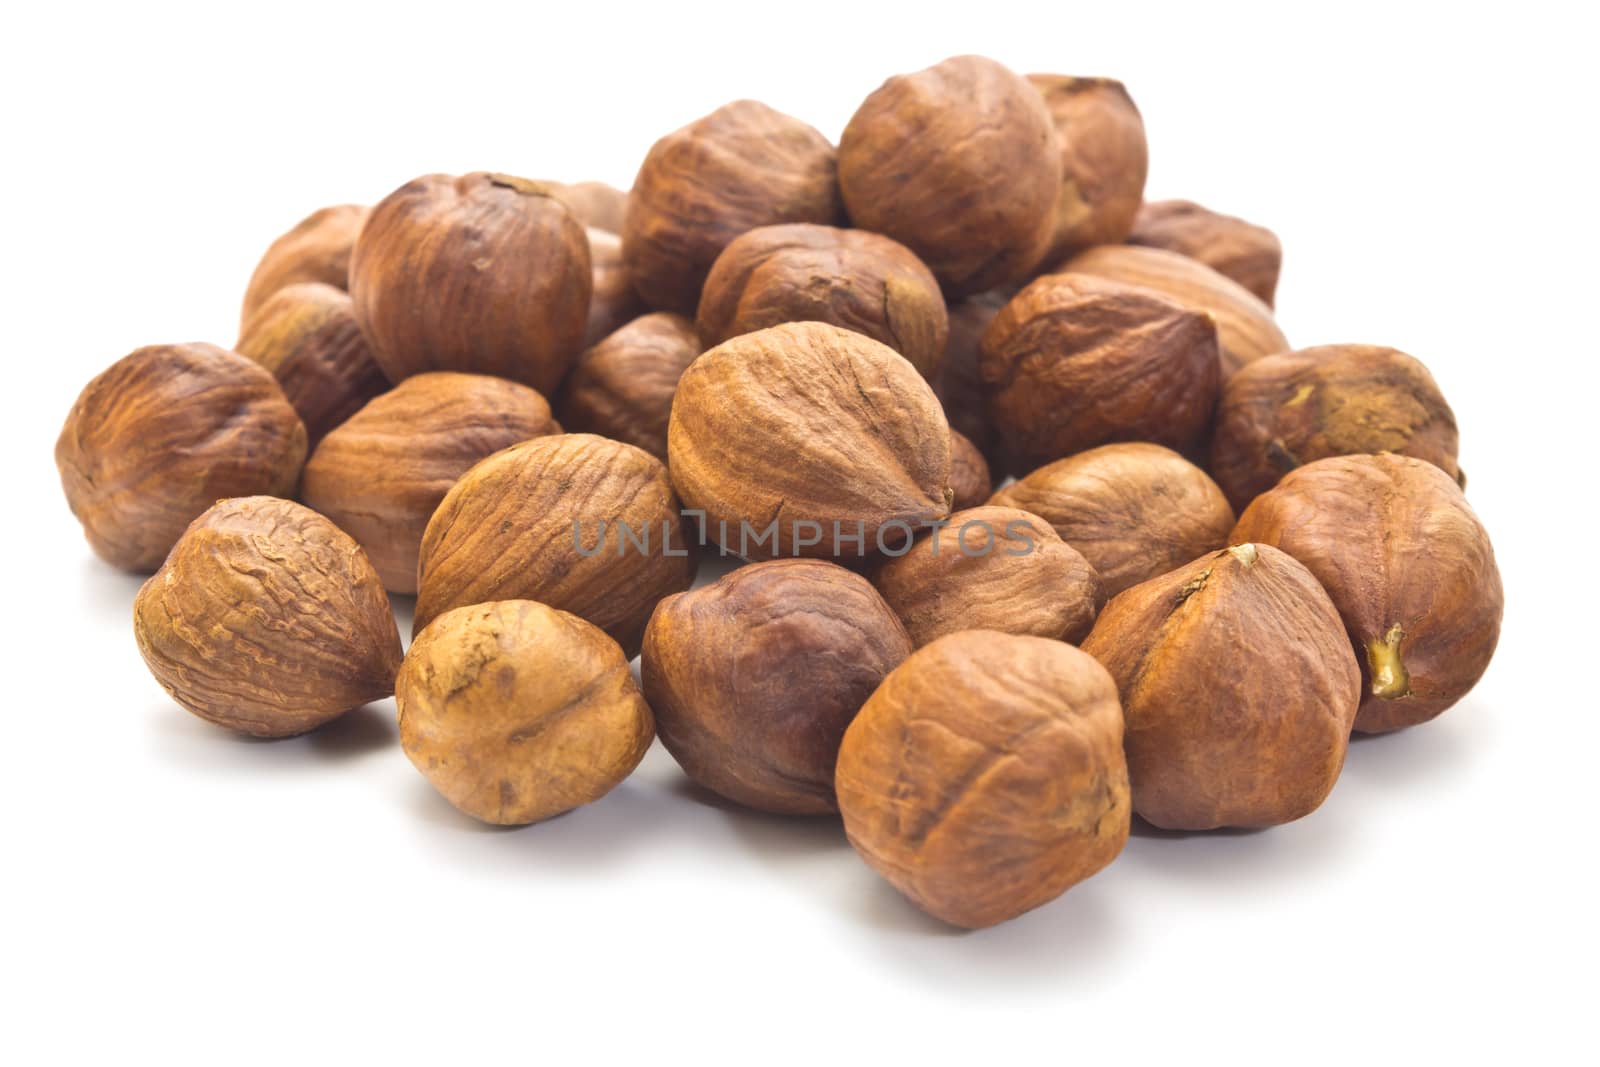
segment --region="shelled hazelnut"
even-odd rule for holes
[[[558,401],[558,410],[566,429],[612,438],[638,447],[666,462],[669,416],[680,376],[702,351],[701,341],[690,320],[667,311],[639,316],[585,351],[569,374]]]
[[[980,506],[988,500],[993,490],[991,474],[984,456],[969,439],[952,428],[951,433],[951,471],[949,480],[952,493],[952,507],[959,510]]]
[[[1241,285],[1269,307],[1273,305],[1281,267],[1282,249],[1277,236],[1270,230],[1235,217],[1217,213],[1188,200],[1165,200],[1144,203],[1126,240],[1129,244],[1166,249],[1197,260]]]
[[[590,180],[573,183],[547,182],[555,195],[565,203],[576,219],[586,228],[616,234],[621,234],[629,197],[628,193],[603,182]]]
[[[348,289],[349,266],[352,250],[370,210],[364,205],[344,204],[316,210],[273,242],[256,267],[248,285],[241,314],[241,323],[245,324],[268,298],[281,289],[297,283],[320,282],[343,290]]]
[[[1014,293],[1006,289],[981,293],[948,306],[949,336],[935,389],[951,427],[972,442],[987,459],[993,456],[995,437],[986,412],[986,399],[980,371],[981,340],[990,323]]]
[[[1027,78],[1043,96],[1055,126],[1061,148],[1062,176],[1052,242],[1044,262],[1054,263],[1076,251],[1096,245],[1117,243],[1128,237],[1141,204],[1148,167],[1148,151],[1142,118],[1122,82],[1110,78],[1033,74]]]
[[[584,343],[586,348],[593,345],[634,319],[646,313],[648,308],[635,292],[622,257],[621,238],[612,233],[591,228],[586,231],[590,250],[593,283]]]

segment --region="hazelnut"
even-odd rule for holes
[[[1248,362],[1291,349],[1289,343],[1275,321],[1270,308],[1242,286],[1196,260],[1168,250],[1124,245],[1102,245],[1083,251],[1058,267],[1057,271],[1081,273],[1154,290],[1186,306],[1210,313],[1216,323],[1221,349],[1223,381]]]
[[[848,724],[889,671],[911,654],[912,644],[899,620],[867,580],[833,563],[804,559],[768,561],[741,567],[711,585],[666,598],[657,606],[645,634],[641,667],[645,695],[655,712],[662,742],[692,780],[726,798],[757,809],[786,814],[835,812],[834,773],[840,742]]]
[[[1040,516],[1095,567],[1108,597],[1226,545],[1235,517],[1222,492],[1203,471],[1169,449],[1145,442],[1106,445],[1049,464],[993,494],[990,504],[1021,509]]]
[[[395,684],[402,747],[409,760],[452,805],[472,817],[497,825],[522,825],[546,819],[599,799],[626,778],[640,762],[653,738],[652,717],[619,646],[603,632],[577,616],[525,599],[470,605],[445,612],[419,633],[405,658]]]
[[[546,182],[553,194],[565,204],[580,224],[591,230],[605,231],[614,235],[621,233],[628,202],[629,194],[606,183],[597,181],[582,181],[574,183]]]
[[[617,235],[592,228],[587,231],[592,267],[593,285],[584,343],[585,347],[591,346],[647,311],[647,307],[634,291],[623,261],[621,239]]]
[[[1194,202],[1183,200],[1147,202],[1140,209],[1132,231],[1127,237],[1128,244],[1165,249],[1197,260],[1241,285],[1270,308],[1273,304],[1281,266],[1282,252],[1280,241],[1272,231],[1238,218],[1213,212]]]
[[[700,356],[682,375],[672,408],[668,437],[669,465],[677,491],[688,506],[700,510],[726,550],[748,557],[763,550],[773,555],[869,555],[890,536],[899,541],[923,524],[950,514],[950,436],[936,397],[913,367],[889,348],[862,335],[825,323],[789,323],[732,339]]]
[[[241,322],[245,325],[264,302],[280,289],[296,283],[319,282],[347,290],[351,253],[370,209],[361,205],[346,204],[324,208],[314,212],[273,242],[253,272],[243,303]]]
[[[1352,455],[1321,460],[1296,469],[1246,509],[1233,536],[1273,544],[1304,564],[1325,587],[1342,618],[1362,670],[1364,693],[1354,729],[1367,733],[1386,732],[1430,720],[1467,695],[1485,671],[1498,642],[1504,603],[1502,583],[1488,535],[1457,485],[1434,464],[1397,455]]]
[[[1222,394],[1211,451],[1210,471],[1237,510],[1277,483],[1285,473],[1305,463],[1335,455],[1394,452],[1432,462],[1453,478],[1461,477],[1457,463],[1458,435],[1453,413],[1423,363],[1395,349],[1366,345],[1327,345],[1277,355],[1254,362],[1229,379]]]
[[[462,177],[429,174],[404,185],[375,206],[351,257],[350,287],[355,313],[381,367],[394,383],[427,370],[448,370],[489,374],[520,381],[547,394],[553,391],[582,347],[593,283],[588,241],[581,225],[546,186],[522,178],[476,172]]]
[[[755,101],[741,100],[727,105],[655,142],[637,174],[622,232],[624,257],[636,291],[653,308],[693,315],[707,274],[721,251],[738,235],[757,227],[791,222],[834,223],[841,214],[834,147],[813,127]]]
[[[526,386],[490,376],[432,371],[411,377],[370,403],[325,438],[307,461],[302,482],[302,500],[334,521],[361,544],[389,591],[406,594],[417,592],[419,550],[428,521],[455,481],[478,461],[506,447],[534,437],[562,432],[543,397]]]
[[[970,440],[987,457],[992,455],[995,441],[985,408],[986,402],[979,365],[981,338],[994,318],[1013,294],[1008,290],[996,290],[973,296],[948,306],[949,336],[935,389],[950,425]]]
[[[140,652],[156,680],[181,706],[209,722],[259,737],[286,737],[309,731],[352,709],[389,696],[402,655],[395,620],[379,579],[356,542],[325,518],[296,503],[261,495],[219,501],[191,523],[159,570],[141,587],[134,604],[134,630]]]
[[[952,299],[1023,279],[1046,252],[1052,235],[1062,176],[1060,146],[1044,99],[1026,80],[993,60],[971,55],[952,58],[919,72],[891,78],[865,100],[846,126],[839,147],[839,184],[853,225],[888,235],[908,247],[927,264]]]
[[[158,567],[191,522],[220,498],[258,494],[289,496],[298,481],[307,446],[306,429],[270,372],[245,357],[209,344],[181,344],[141,347],[94,378],[77,397],[56,444],[55,457],[66,499],[96,554],[122,569],[148,572]]]
[[[931,535],[920,539],[903,555],[888,560],[877,570],[873,583],[904,623],[918,648],[959,629],[982,629],[1078,642],[1088,633],[1104,597],[1101,580],[1085,557],[1062,540],[1045,520],[1023,511],[1000,507],[979,507],[956,512]]]
[[[568,434],[535,438],[496,453],[473,466],[451,488],[427,525],[421,548],[414,632],[420,632],[433,618],[454,607],[503,599],[533,599],[589,620],[617,641],[630,658],[638,653],[644,628],[657,601],[690,585],[696,568],[683,534],[679,506],[664,466],[650,454],[626,444],[587,434]]]
[[[1078,273],[1042,276],[1025,288],[994,318],[982,340],[980,370],[987,394],[990,421],[1009,465],[1024,470],[1099,445],[1117,441],[1148,441],[1180,449],[1192,448],[1207,435],[1216,401],[1220,371],[1217,330],[1210,316],[1152,291]]]
[[[845,734],[835,780],[846,834],[865,860],[919,907],[946,922],[969,928],[989,927],[1042,905],[1106,866],[1123,849],[1130,827],[1128,774],[1122,746],[1123,724],[1114,683],[1098,662],[1067,644],[1037,637],[970,629],[941,638],[911,654],[871,695]]]
[[[949,325],[943,296],[933,275],[905,246],[876,233],[809,224],[761,227],[735,238],[720,254],[707,277],[695,322],[707,348],[730,338],[786,322],[819,321],[850,329],[886,344],[911,362],[925,378],[934,379],[946,344]]]
[[[1157,827],[1181,830],[1272,826],[1300,818],[1321,805],[1340,774],[1359,699],[1359,672],[1333,603],[1307,568],[1271,546],[1243,543],[1205,557],[1125,591],[1109,601],[1082,647],[1106,666],[1120,689],[1126,723],[1126,746],[1135,812]]]
[[[983,455],[969,439],[952,429],[950,433],[951,441],[951,470],[949,481],[953,496],[952,507],[959,510],[980,506],[988,500],[992,492],[992,481],[988,465]]]
[[[1027,79],[1043,96],[1059,138],[1062,172],[1052,243],[1045,261],[1053,263],[1076,251],[1095,245],[1121,242],[1128,236],[1142,201],[1148,166],[1148,151],[1142,118],[1123,84],[1111,78],[1032,74]]]
[[[567,378],[557,406],[564,425],[570,431],[592,433],[622,441],[642,449],[664,462],[667,458],[668,421],[680,375],[701,353],[701,342],[690,320],[670,312],[657,312],[636,318],[584,352]]]
[[[390,384],[375,361],[354,317],[351,299],[344,290],[316,281],[285,286],[263,302],[246,323],[234,350],[269,369],[306,426],[309,444],[314,447],[328,432],[359,410],[366,402],[388,389]]]

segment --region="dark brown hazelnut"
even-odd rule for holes
[[[1413,357],[1393,349],[1367,345],[1328,345],[1277,355],[1254,362],[1228,380],[1219,404],[1209,470],[1237,510],[1276,484],[1284,474],[1305,463],[1337,455],[1393,452],[1432,462],[1453,478],[1461,477],[1457,463],[1458,433],[1453,413],[1426,367]]]
[[[587,231],[592,264],[593,288],[584,343],[586,347],[593,345],[647,311],[647,307],[634,291],[623,261],[621,239],[617,235],[592,228]]]
[[[1117,243],[1127,238],[1141,205],[1148,166],[1148,151],[1142,118],[1123,84],[1111,78],[1034,74],[1027,78],[1043,96],[1058,134],[1062,163],[1062,176],[1051,248],[1044,261],[1051,264],[1074,252],[1094,245]]]
[[[865,579],[837,565],[819,560],[772,560],[741,567],[711,585],[666,598],[657,607],[646,630],[641,662],[644,693],[656,715],[661,741],[692,780],[726,798],[757,809],[786,814],[814,814],[836,811],[834,772],[843,731],[886,674],[912,653],[912,644],[899,620]]]
[[[935,389],[951,427],[966,437],[988,458],[992,458],[995,442],[985,408],[986,402],[980,371],[980,342],[990,323],[1013,294],[1008,290],[996,290],[973,296],[948,306],[949,336]]]
[[[993,494],[990,504],[1021,509],[1042,517],[1096,569],[1109,597],[1228,544],[1235,517],[1222,492],[1205,472],[1169,449],[1144,442],[1106,445],[1049,464]]]
[[[1182,450],[1194,448],[1207,434],[1216,402],[1220,372],[1217,330],[1210,316],[1153,291],[1080,274],[1059,274],[1040,277],[1014,297],[993,320],[983,338],[980,370],[988,397],[989,420],[1010,468],[1024,470],[1103,444],[1119,441],[1148,441]]]
[[[1183,200],[1147,202],[1140,209],[1132,231],[1126,238],[1129,244],[1165,249],[1196,259],[1244,287],[1269,307],[1273,306],[1282,260],[1281,244],[1273,231],[1238,218],[1214,212],[1194,202]]]
[[[564,202],[582,226],[620,235],[627,207],[629,194],[606,183],[597,181],[583,181],[574,183],[547,182],[556,196]]]
[[[321,282],[343,290],[348,288],[349,263],[354,245],[369,212],[366,206],[347,204],[318,209],[274,241],[258,264],[249,282],[243,304],[241,323],[247,323],[261,305],[278,290],[296,283]]]
[[[561,432],[544,398],[527,386],[494,377],[450,372],[433,372],[412,376],[370,403],[323,439],[305,466],[301,494],[306,503],[327,516],[361,544],[389,591],[405,594],[417,592],[419,550],[429,519],[454,483],[478,461],[506,447],[531,438]]]
[[[569,374],[557,405],[562,421],[569,431],[591,433],[623,441],[666,461],[668,424],[673,400],[681,374],[701,353],[701,342],[691,321],[668,311],[638,317],[585,351]]]
[[[874,575],[874,584],[903,622],[918,648],[957,630],[982,629],[1078,642],[1087,634],[1104,599],[1102,582],[1088,561],[1040,517],[1011,508],[979,507],[956,512],[932,534],[917,540],[904,555],[886,560]]]
[[[307,447],[306,429],[271,373],[246,357],[208,344],[177,344],[140,348],[95,377],[78,396],[56,443],[55,458],[66,499],[93,550],[107,562],[128,570],[149,572],[158,567],[191,522],[221,498],[256,495],[290,496],[298,482]]]
[[[891,78],[865,100],[845,128],[839,148],[839,183],[849,215],[856,227],[886,234],[910,248],[932,271],[952,300],[1024,278],[1049,248],[1061,182],[1061,148],[1042,96],[1023,78],[993,60],[971,55],[952,58],[919,72]]]
[[[1307,568],[1271,546],[1244,543],[1205,557],[1121,593],[1106,606],[1082,648],[1105,664],[1120,689],[1126,723],[1126,746],[1135,812],[1157,827],[1181,830],[1272,826],[1300,818],[1321,805],[1340,775],[1359,699],[1360,674],[1333,603]]]
[[[1326,588],[1340,614],[1362,668],[1364,694],[1354,729],[1368,733],[1384,732],[1428,721],[1463,698],[1483,675],[1497,646],[1504,604],[1502,583],[1488,535],[1457,485],[1432,463],[1397,455],[1351,456],[1324,459],[1296,469],[1246,509],[1233,536],[1273,544],[1303,563]]]
[[[953,429],[949,432],[951,436],[951,471],[949,481],[953,495],[952,507],[958,510],[979,506],[987,502],[993,490],[989,467],[983,455],[969,439]]]
[[[1129,780],[1123,749],[1123,724],[1114,683],[1101,665],[1072,646],[1044,638],[969,629],[937,640],[912,654],[872,694],[845,734],[835,779],[846,834],[865,860],[921,909],[951,924],[971,928],[989,927],[1044,904],[1112,862],[1126,842],[1130,826]]]
[[[755,101],[741,100],[727,105],[655,142],[636,176],[622,232],[625,261],[636,291],[652,308],[694,315],[707,273],[722,250],[738,235],[756,227],[795,222],[833,224],[841,214],[834,147],[813,127]]]
[[[934,379],[947,342],[948,322],[943,296],[932,273],[902,244],[876,233],[810,224],[793,224],[756,228],[736,238],[721,252],[707,277],[695,323],[707,348],[739,335],[787,322],[820,321],[849,329],[886,344],[911,362],[925,378]]]
[[[518,381],[550,395],[583,346],[593,282],[586,232],[561,201],[540,183],[501,174],[476,173],[463,176],[429,175],[404,185],[375,206],[352,255],[349,282],[355,313],[381,367],[394,383],[424,371],[443,370],[490,374]]]

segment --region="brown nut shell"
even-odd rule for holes
[[[312,510],[287,500],[257,496],[221,500],[192,523],[159,571],[144,583],[134,603],[134,630],[141,655],[158,682],[182,707],[209,722],[259,737],[286,737],[309,731],[356,707],[390,696],[402,649],[393,613],[377,575],[354,540]]]
[[[627,659],[614,640],[582,618],[532,601],[514,600],[471,605],[446,612],[421,631],[407,653],[395,685],[402,748],[411,762],[447,800],[464,813],[493,825],[522,825],[546,819],[599,799],[626,778],[640,762],[654,737],[651,712],[632,677]]]
[[[704,511],[709,533],[738,555],[870,555],[883,537],[903,536],[950,513],[950,436],[938,400],[914,368],[891,349],[859,334],[823,323],[793,323],[737,337],[703,354],[683,373],[672,408],[668,442],[672,481],[687,506]],[[771,528],[773,536],[752,550],[745,532],[757,538]]]
[[[1238,218],[1214,212],[1189,200],[1166,200],[1145,203],[1139,210],[1132,232],[1126,236],[1129,244],[1165,249],[1191,257],[1240,284],[1271,308],[1281,269],[1282,247],[1273,231]]]
[[[636,291],[654,309],[694,315],[706,276],[720,252],[739,235],[756,227],[797,222],[832,224],[841,215],[835,148],[813,127],[758,102],[740,99],[656,141],[636,176],[622,232],[624,257]]]
[[[976,295],[948,306],[949,336],[935,389],[951,427],[967,438],[988,458],[993,456],[995,437],[989,422],[980,368],[981,340],[989,325],[1010,298],[1010,290],[996,290]]]
[[[989,503],[1028,511],[1045,519],[1067,543],[1084,555],[1101,577],[1108,597],[1228,544],[1235,517],[1222,492],[1204,471],[1169,449],[1143,442],[1106,445],[1049,464],[995,493]]]
[[[241,324],[247,323],[265,301],[280,289],[297,283],[320,282],[344,290],[348,289],[349,264],[353,248],[370,210],[364,205],[344,204],[317,210],[274,241],[256,267],[248,285],[241,314]]]
[[[923,910],[955,926],[989,927],[1046,903],[1110,863],[1124,847],[1130,827],[1129,783],[1122,745],[1122,717],[1113,680],[1093,659],[1067,644],[1042,638],[971,629],[946,636],[918,650],[886,678],[846,731],[835,778],[846,834],[866,861]]]
[[[1331,345],[1311,348],[1258,360],[1230,378],[1222,394],[1211,451],[1210,472],[1238,510],[1297,466],[1330,456],[1392,452],[1432,462],[1452,478],[1459,479],[1457,428],[1454,415],[1428,370],[1420,361],[1395,349],[1366,345]]]
[[[581,225],[589,229],[604,231],[614,235],[620,234],[628,203],[628,194],[606,183],[592,180],[573,183],[545,182],[551,187],[553,194],[563,201]]]
[[[1363,697],[1354,729],[1367,733],[1386,732],[1430,720],[1466,696],[1486,670],[1498,642],[1504,606],[1503,587],[1489,536],[1457,485],[1435,465],[1400,455],[1333,457],[1299,467],[1246,509],[1233,536],[1273,544],[1303,563],[1326,588],[1344,622],[1362,670]]]
[[[720,254],[707,277],[695,323],[707,348],[736,336],[787,322],[819,321],[849,329],[886,344],[911,362],[926,379],[935,379],[948,337],[948,317],[938,282],[924,264],[902,244],[876,233],[810,224],[793,224],[756,228],[736,238]]]
[[[918,540],[904,555],[887,560],[875,573],[873,583],[903,622],[918,648],[957,630],[982,629],[1078,642],[1088,633],[1105,598],[1101,580],[1087,560],[1038,516],[1011,508],[979,507],[951,514],[948,524]]]
[[[443,370],[488,374],[519,381],[549,395],[582,348],[593,285],[589,245],[584,229],[546,185],[511,176],[475,172],[461,177],[435,174],[418,178],[390,194],[374,208],[351,257],[350,287],[355,313],[381,367],[394,383],[426,371]]]
[[[680,376],[699,355],[703,347],[692,322],[682,316],[666,311],[642,315],[610,334],[583,353],[569,375],[557,404],[561,418],[568,431],[592,433],[631,444],[666,462],[669,415]]]
[[[303,501],[331,519],[362,545],[389,591],[400,593],[417,592],[419,550],[428,521],[453,484],[479,460],[523,440],[561,432],[544,398],[527,386],[490,376],[433,371],[411,377],[366,406],[325,438],[306,463],[301,492]]]
[[[148,572],[158,567],[190,523],[220,498],[257,494],[291,496],[307,452],[306,429],[270,372],[241,355],[207,344],[178,344],[141,347],[94,378],[78,396],[56,443],[55,458],[66,499],[97,556],[122,569]]]
[[[1082,648],[1102,662],[1117,681],[1126,720],[1126,746],[1135,812],[1157,827],[1181,830],[1273,826],[1302,817],[1321,805],[1340,774],[1359,700],[1360,675],[1335,607],[1311,573],[1288,555],[1269,546],[1244,543],[1210,555],[1123,592],[1107,605]]]
[[[1122,82],[1110,78],[1033,74],[1027,80],[1042,94],[1056,129],[1061,148],[1062,176],[1052,242],[1044,261],[1052,263],[1084,247],[1121,242],[1128,236],[1140,207],[1148,168],[1148,148],[1141,116]]]
[[[904,244],[930,268],[952,300],[1024,278],[1045,253],[1051,239],[1061,181],[1060,143],[1042,97],[1026,80],[993,60],[971,55],[951,58],[917,73],[893,77],[866,98],[845,129],[839,148],[839,183],[853,225],[884,234]]]
[[[420,632],[433,618],[454,607],[503,599],[533,599],[588,620],[616,640],[630,658],[638,653],[643,630],[657,601],[690,585],[696,566],[682,529],[679,505],[664,466],[648,453],[623,443],[583,433],[539,437],[496,453],[475,465],[451,488],[427,525],[421,548],[414,632]]]
[[[953,494],[952,508],[960,510],[979,506],[987,502],[993,490],[991,475],[987,462],[982,454],[969,439],[952,429],[951,434],[951,472],[949,482]]]
[[[623,261],[621,239],[617,235],[592,228],[587,231],[592,265],[593,285],[584,343],[586,347],[593,345],[634,319],[644,314],[649,309],[635,292]]]
[[[646,631],[641,661],[644,692],[655,713],[662,742],[693,781],[739,804],[782,814],[816,814],[836,811],[834,775],[840,742],[850,721],[886,675],[912,652],[912,644],[899,620],[866,579],[828,561],[770,560],[738,568],[712,585],[666,598],[657,607]]]

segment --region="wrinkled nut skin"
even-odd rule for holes
[[[1105,598],[1101,580],[1087,560],[1039,517],[1013,508],[979,507],[955,512],[944,527],[916,541],[904,555],[888,559],[875,573],[873,583],[903,622],[918,648],[957,630],[982,629],[1078,642],[1088,633]]]
[[[488,374],[522,382],[549,396],[583,346],[593,285],[589,243],[583,227],[545,185],[512,176],[476,172],[465,176],[431,175],[418,178],[390,194],[374,208],[351,256],[350,285],[356,316],[381,367],[393,382],[433,369]]]
[[[912,642],[899,620],[866,579],[826,560],[769,560],[739,568],[711,585],[667,598],[657,606],[645,635],[641,663],[645,696],[654,710],[663,744],[693,781],[736,803],[773,813],[802,815],[835,812],[834,771],[844,730],[889,671],[911,654]]]
[[[134,604],[134,630],[140,652],[154,677],[179,705],[209,722],[258,737],[275,738],[302,734],[362,705],[389,697],[402,658],[395,617],[378,577],[356,542],[326,519],[298,503],[256,495],[223,500],[195,519],[158,572],[141,587]]]
[[[613,639],[580,617],[532,601],[510,600],[465,606],[442,614],[419,634],[407,654],[395,684],[402,747],[409,760],[450,803],[469,816],[495,825],[523,825],[546,819],[597,800],[623,781],[641,761],[654,736],[652,715],[631,674],[627,658]]]
[[[1051,263],[1085,247],[1124,241],[1132,228],[1142,201],[1148,166],[1148,150],[1142,118],[1123,84],[1111,78],[1032,74],[1027,79],[1044,98],[1061,145],[1062,175],[1051,247],[1044,260]]]
[[[967,438],[988,458],[993,458],[996,437],[988,419],[980,369],[981,339],[990,324],[1012,295],[1009,290],[997,290],[976,295],[948,306],[949,336],[936,385],[936,391],[951,427]]]
[[[1290,822],[1314,811],[1329,794],[1341,771],[1359,699],[1360,674],[1333,603],[1307,568],[1271,546],[1244,543],[1210,555],[1123,592],[1108,603],[1082,647],[1108,668],[1121,693],[1126,725],[1126,747],[1135,812],[1158,828],[1203,831],[1221,827],[1259,828]]]
[[[380,393],[388,390],[390,383],[376,363],[354,317],[351,300],[344,290],[317,281],[286,286],[269,297],[247,321],[234,350],[270,370],[306,426],[311,447]]]
[[[1154,290],[1186,306],[1209,313],[1215,321],[1221,347],[1223,381],[1249,362],[1290,350],[1291,346],[1276,322],[1270,308],[1242,286],[1193,258],[1163,249],[1121,245],[1103,245],[1085,250],[1056,268],[1057,272],[1081,273]]]
[[[886,235],[904,244],[932,270],[949,298],[956,299],[1024,278],[1047,250],[1052,235],[1061,180],[1061,149],[1044,100],[1025,79],[993,60],[971,55],[952,58],[919,72],[893,77],[866,98],[845,129],[839,147],[839,184],[853,225]]]
[[[1246,288],[1266,305],[1272,308],[1281,268],[1282,247],[1273,231],[1232,216],[1220,214],[1188,200],[1166,200],[1144,203],[1126,240],[1128,244],[1165,249],[1195,259]]]
[[[833,224],[841,217],[835,149],[823,135],[809,125],[752,100],[733,102],[655,142],[636,177],[622,231],[624,259],[636,290],[651,308],[693,316],[708,271],[724,248],[739,235],[754,228],[785,223]]]
[[[116,567],[146,573],[158,568],[189,524],[220,498],[255,495],[292,496],[308,447],[305,427],[270,372],[241,355],[207,344],[181,344],[141,347],[94,378],[78,396],[56,443],[55,458],[66,499],[96,554]]]
[[[878,234],[811,224],[793,224],[755,229],[731,241],[712,266],[700,299],[696,325],[707,348],[733,337],[786,322],[819,321],[849,329],[884,343],[909,360],[926,379],[934,380],[948,339],[948,316],[939,284],[927,267],[900,243]]]
[[[352,250],[369,212],[367,206],[347,204],[318,209],[274,241],[256,267],[248,285],[241,314],[241,325],[247,324],[262,304],[278,290],[297,283],[320,282],[344,290],[348,288],[349,266]]]
[[[582,181],[575,183],[547,182],[553,194],[565,204],[580,224],[591,230],[599,230],[615,235],[620,234],[628,203],[628,194],[606,183],[597,181]]]
[[[1452,478],[1461,478],[1457,461],[1458,433],[1454,415],[1428,370],[1419,360],[1393,349],[1367,345],[1331,345],[1311,348],[1262,359],[1247,366],[1228,380],[1219,405],[1209,465],[1212,474],[1237,510],[1276,484],[1284,474],[1303,464],[1336,455],[1393,452],[1432,462]]]
[[[1101,578],[1108,597],[1226,545],[1235,517],[1223,493],[1204,471],[1169,449],[1143,442],[1106,445],[1048,464],[992,495],[991,505],[1017,508],[1040,516],[1089,561]]]
[[[1209,430],[1220,382],[1218,334],[1210,316],[1148,290],[1086,275],[1062,274],[1039,277],[1010,301],[991,323],[981,342],[980,372],[988,400],[989,419],[1010,467],[1022,471],[1099,445],[1119,441],[1148,441],[1184,451],[1200,443]]]
[[[953,494],[952,507],[959,510],[980,506],[988,500],[993,490],[989,467],[983,455],[969,439],[952,429],[950,433],[951,439],[951,472],[949,482]]]
[[[696,566],[682,527],[679,505],[664,466],[648,453],[627,444],[587,434],[566,434],[536,438],[501,451],[476,464],[450,489],[427,525],[421,548],[414,632],[420,632],[433,618],[454,607],[503,599],[533,599],[588,620],[620,644],[629,658],[638,654],[643,631],[656,602],[691,585]]]
[[[411,377],[367,405],[323,440],[306,464],[300,493],[303,501],[332,520],[362,545],[389,591],[404,594],[416,593],[420,545],[429,520],[453,484],[479,460],[523,440],[561,432],[544,398],[527,386],[490,376],[433,371]]]
[[[1327,590],[1343,620],[1362,672],[1363,696],[1354,729],[1366,733],[1382,733],[1428,721],[1458,702],[1481,678],[1496,650],[1504,607],[1503,587],[1489,536],[1458,487],[1441,469],[1420,460],[1394,455],[1333,457],[1298,468],[1247,507],[1233,536],[1274,545],[1303,563]]]
[[[591,433],[632,444],[665,462],[668,456],[667,441],[670,412],[680,376],[703,350],[693,323],[682,316],[665,311],[639,316],[584,352],[569,375],[557,403],[562,423],[569,431]]]
[[[1122,745],[1122,717],[1114,684],[1101,665],[1072,646],[1043,638],[970,630],[948,635],[917,651],[886,678],[846,731],[835,778],[846,835],[868,863],[920,908],[945,922],[972,929],[992,926],[1046,903],[1109,864],[1124,847],[1130,828],[1129,781]]]
[[[724,549],[740,555],[869,556],[885,542],[950,514],[950,435],[936,397],[914,368],[891,349],[859,334],[819,322],[780,325],[733,339],[701,355],[682,375],[672,408],[668,436],[669,465],[675,487],[687,506],[705,511],[708,535],[721,538],[721,523],[728,523]],[[742,522],[755,538],[773,526],[775,535],[752,552],[742,542]],[[864,545],[851,541],[864,529]]]
[[[587,231],[592,265],[593,285],[584,343],[586,348],[593,345],[634,319],[646,313],[647,307],[634,291],[622,258],[621,239],[617,235],[592,228]]]

